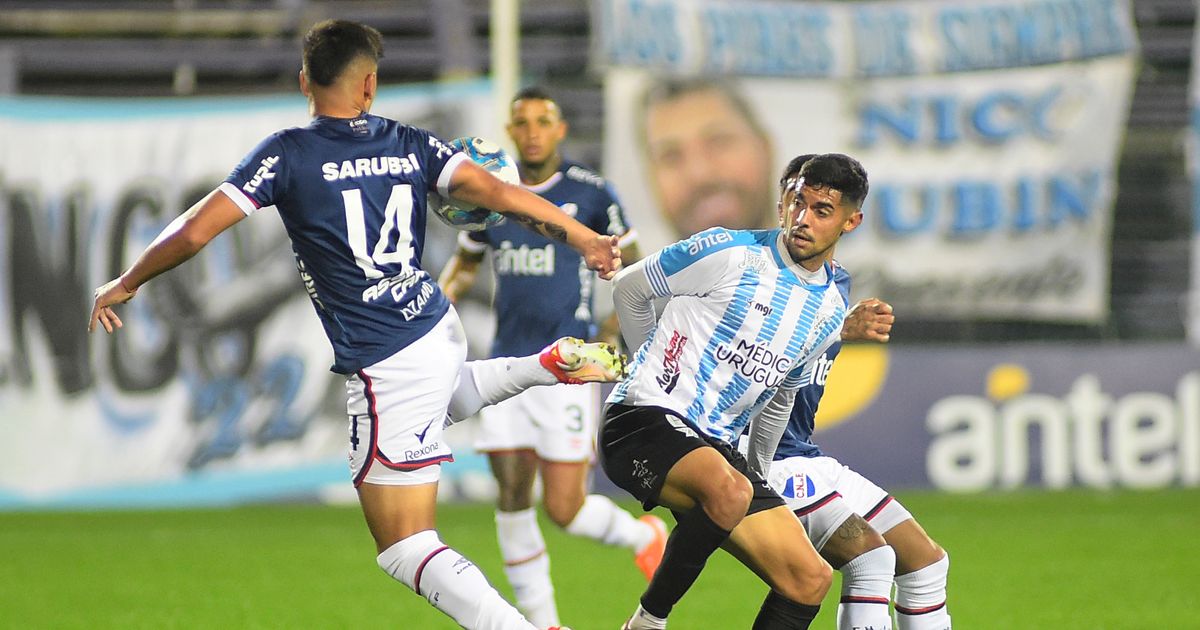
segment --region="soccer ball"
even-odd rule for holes
[[[503,181],[510,184],[519,184],[520,178],[517,166],[510,156],[501,146],[480,137],[462,137],[449,142],[451,147],[466,154],[471,160]],[[504,216],[487,208],[470,206],[452,199],[439,199],[430,205],[436,208],[435,214],[446,224],[456,229],[468,231],[478,231],[504,221]]]

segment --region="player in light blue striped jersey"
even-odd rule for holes
[[[799,391],[788,424],[777,447],[759,441],[751,451],[749,458],[801,520],[819,553],[843,574],[837,626],[843,630],[867,627],[883,630],[891,627],[888,606],[894,580],[896,621],[898,630],[947,630],[953,626],[946,604],[946,587],[949,564],[948,555],[899,501],[870,480],[824,452],[812,439],[818,405],[825,391],[825,376],[841,348],[841,341],[888,342],[894,318],[891,306],[875,297],[859,301],[849,312],[839,341],[828,348],[818,361],[821,366]],[[811,154],[795,157],[785,170],[779,184],[784,190],[792,186]],[[827,257],[835,271],[835,284],[848,305],[851,275],[833,260],[831,249]]]
[[[831,582],[831,569],[809,542],[800,523],[766,482],[732,446],[749,426],[752,440],[775,445],[787,421],[796,391],[810,375],[813,363],[837,338],[847,312],[826,256],[842,235],[862,223],[861,205],[868,191],[867,173],[855,159],[839,154],[825,154],[809,160],[796,184],[783,192],[779,201],[780,228],[769,230],[707,230],[663,249],[623,271],[615,280],[614,301],[627,345],[637,349],[628,377],[611,394],[599,438],[602,464],[610,478],[649,508],[659,504],[671,508],[677,520],[663,560],[626,629],[664,628],[669,612],[698,576],[709,555],[722,545],[772,587],[755,622],[755,629],[808,628]],[[657,318],[654,300],[668,299]]]

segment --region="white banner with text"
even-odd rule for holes
[[[804,3],[661,0],[601,0],[594,5],[598,28],[593,56],[606,70],[604,172],[621,195],[649,250],[708,226],[761,227],[774,225],[778,177],[790,158],[803,153],[842,152],[859,159],[867,169],[871,181],[863,225],[842,240],[836,256],[855,276],[855,296],[881,295],[906,314],[935,319],[1014,319],[1097,323],[1107,318],[1115,169],[1132,95],[1138,45],[1127,0],[1030,0]]]
[[[94,287],[123,271],[167,223],[212,190],[259,141],[278,129],[308,123],[304,97],[267,96],[242,98],[152,99],[75,99],[19,97],[0,100],[0,290],[0,507],[196,504],[314,495],[327,486],[349,489],[344,378],[329,371],[333,355],[298,275],[286,234],[275,212],[259,212],[211,242],[197,257],[149,283],[120,313],[126,326],[113,335],[85,332]],[[372,112],[427,128],[450,138],[468,133],[499,137],[489,82],[464,82],[381,90]],[[447,228],[426,246],[425,259],[447,259],[453,248],[453,236]]]

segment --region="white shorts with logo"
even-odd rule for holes
[[[772,462],[768,482],[802,521],[815,548],[821,550],[837,529],[852,513],[860,515],[881,535],[912,516],[895,498],[863,476],[830,457],[817,457],[793,457]]]
[[[440,463],[453,460],[452,452],[441,435],[448,405],[466,357],[465,337],[456,310],[452,309],[423,337],[384,360],[362,369],[347,378],[347,409],[350,433],[350,468],[355,488],[364,482],[385,485],[413,485],[437,482],[440,474]]]
[[[480,410],[480,426],[474,442],[475,449],[484,452],[524,449],[532,449],[544,460],[559,462],[575,462],[590,461],[594,455],[594,444],[601,406],[601,386],[598,382],[579,385],[557,385],[533,387],[509,399]]]

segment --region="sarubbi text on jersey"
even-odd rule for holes
[[[388,156],[381,156],[351,160],[345,160],[341,162],[327,162],[322,165],[323,178],[327,181],[334,181],[350,178],[359,178],[372,176],[409,174],[420,170],[420,165],[414,153],[409,153],[406,157]]]

